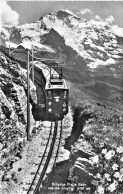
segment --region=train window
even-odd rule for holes
[[[51,91],[48,91],[47,93],[47,97],[51,99],[52,98],[52,94]]]
[[[60,92],[59,91],[55,91],[54,93],[54,97],[61,96],[59,94]]]

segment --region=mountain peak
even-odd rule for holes
[[[64,10],[59,10],[56,14],[59,19],[63,19],[69,17],[69,16],[73,16],[75,19],[80,20],[82,19],[76,15],[71,11],[67,9]]]

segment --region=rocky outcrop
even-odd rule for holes
[[[73,14],[71,14],[73,13],[66,10],[59,10],[56,14],[56,15],[58,18],[58,19],[62,20],[66,20],[68,18],[69,20],[69,17],[72,17],[78,20],[79,22],[81,19],[81,18],[76,16]]]
[[[45,39],[44,43],[50,45],[51,45],[55,48],[58,49],[60,46],[61,48],[64,47],[65,43],[65,42],[64,38],[59,35],[59,33],[52,28],[49,32],[49,33],[45,35]]]
[[[20,30],[15,27],[14,26],[11,30],[10,41],[14,43],[18,44],[22,43],[21,32]]]

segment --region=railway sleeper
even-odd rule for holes
[[[35,175],[37,173],[35,172],[31,172],[31,175]]]

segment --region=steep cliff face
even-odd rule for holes
[[[59,35],[59,33],[52,28],[49,32],[50,33],[48,33],[45,35],[43,36],[45,37],[44,44],[52,45],[54,48],[58,49],[59,47],[63,48],[65,45],[65,41],[63,37]]]
[[[15,153],[17,152],[18,146],[21,141],[22,145],[26,139],[27,133],[26,135],[27,117],[27,98],[26,94],[27,90],[27,79],[26,70],[25,70],[15,61],[9,58],[6,54],[1,51],[0,54],[0,151],[1,165],[3,165],[6,158],[8,158],[12,151],[12,150],[16,150]],[[36,103],[37,99],[36,92],[36,88],[30,80],[30,93],[32,101]],[[31,130],[30,132],[31,134],[32,130],[35,126],[35,121],[33,118],[31,111],[30,112],[31,123],[30,121]],[[30,105],[30,111],[31,109],[31,103]]]

